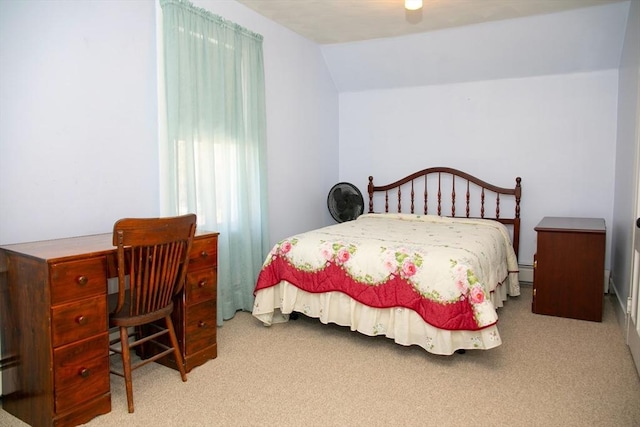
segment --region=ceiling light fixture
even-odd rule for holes
[[[421,0],[405,0],[404,2],[406,10],[418,10],[422,8],[423,6],[423,1]]]

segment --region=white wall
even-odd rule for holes
[[[124,216],[151,216],[159,214],[156,77],[155,2],[146,0],[74,2],[52,1],[0,1],[0,244],[5,244],[111,231],[114,220]],[[264,36],[265,78],[266,82],[269,196],[271,240],[275,241],[293,233],[330,223],[325,194],[337,179],[338,128],[337,95],[317,45],[273,23],[234,1],[197,1],[199,5]]]
[[[457,168],[494,184],[506,187],[515,186],[515,176],[522,176],[522,224],[519,262],[531,265],[535,248],[535,225],[545,216],[580,216],[605,218],[608,228],[612,223],[613,187],[616,132],[617,96],[617,70],[599,72],[489,81],[346,93],[340,94],[340,180],[352,181],[365,193],[368,175],[373,175],[378,185],[383,185],[426,167],[445,166]]]
[[[626,312],[626,301],[630,294],[632,253],[632,232],[636,217],[635,209],[636,185],[640,172],[637,167],[640,139],[640,1],[633,1],[630,8],[619,73],[617,135],[615,173],[615,188],[612,253],[612,282],[621,307],[621,312]]]
[[[112,231],[112,223],[119,217],[129,215],[155,215],[158,209],[156,103],[154,31],[154,4],[147,1],[114,2],[2,1],[0,5],[0,244]]]

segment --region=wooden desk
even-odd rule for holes
[[[0,325],[2,329],[2,377],[3,409],[33,426],[71,426],[84,423],[111,410],[108,335],[107,278],[116,277],[116,255],[111,233],[96,235],[10,245],[0,247]],[[197,232],[192,246],[185,288],[176,297],[173,319],[187,371],[217,356],[216,328],[217,256],[217,232]],[[175,360],[166,357],[161,363],[175,368]]]

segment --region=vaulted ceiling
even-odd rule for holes
[[[321,44],[341,43],[399,36],[473,24],[552,13],[598,5],[604,5],[623,1],[625,0],[424,0],[422,9],[415,12],[406,11],[403,6],[404,0],[238,0],[241,4],[309,39]]]
[[[403,7],[403,0],[237,0],[264,16],[319,44],[336,87],[340,92],[430,85],[596,71],[619,68],[630,0],[426,0],[418,18],[408,15]]]

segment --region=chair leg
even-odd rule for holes
[[[131,360],[129,342],[128,331],[126,327],[120,327],[120,333],[122,352],[123,372],[124,374],[126,391],[128,407],[128,412],[133,414],[134,410],[133,396],[132,385],[132,377]]]
[[[170,340],[173,348],[177,366],[180,372],[183,383],[187,381],[187,377],[179,347],[178,342],[173,325],[172,321],[170,316],[166,316],[165,319],[166,325],[169,332]]]

